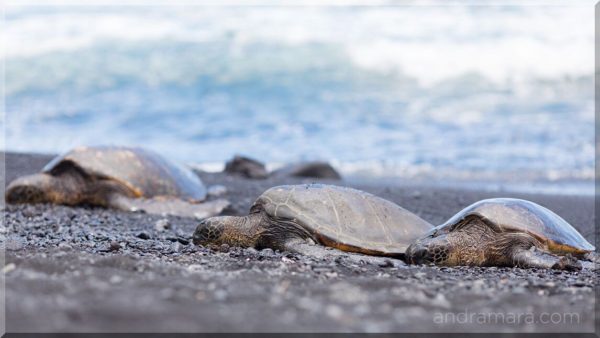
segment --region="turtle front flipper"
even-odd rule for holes
[[[524,268],[536,268],[553,269],[573,271],[577,271],[582,269],[582,264],[574,257],[569,254],[565,256],[557,256],[541,250],[535,247],[531,247],[530,249],[524,249],[520,248],[515,250],[512,254],[512,258],[514,265]]]
[[[284,248],[287,251],[293,252],[319,259],[331,259],[345,261],[359,265],[366,264],[370,264],[385,267],[397,267],[407,265],[401,260],[388,257],[372,256],[356,253],[344,251],[312,243],[310,241],[298,239],[291,239],[285,243]]]
[[[600,264],[600,256],[598,253],[594,252],[588,252],[583,255],[583,259],[594,263],[596,264]]]
[[[171,197],[139,198],[131,198],[119,194],[115,194],[109,198],[109,206],[126,211],[143,211],[150,214],[165,215],[170,215],[196,218],[201,219],[218,215],[231,203],[224,199],[220,199],[198,203],[193,203]]]

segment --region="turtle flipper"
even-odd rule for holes
[[[121,210],[130,211],[143,211],[150,214],[183,216],[186,217],[193,217],[198,219],[202,219],[220,214],[231,203],[224,199],[220,199],[198,203],[192,203],[180,199],[168,197],[159,197],[147,199],[145,198],[130,198],[120,195],[112,196],[109,202],[110,206]]]
[[[548,253],[538,249],[534,246],[529,249],[525,249],[519,248],[513,253],[512,258],[514,265],[524,268],[538,268],[553,269],[573,271],[582,270],[582,264],[574,257],[569,254],[565,256],[559,256]]]
[[[305,240],[293,239],[295,240],[290,240],[285,243],[284,248],[289,251],[313,257],[319,259],[339,259],[348,261],[355,264],[364,264],[364,263],[376,265],[384,267],[396,267],[406,265],[402,260],[387,257],[371,256],[355,253],[342,251],[332,248],[310,243]]]
[[[600,264],[600,256],[598,253],[594,252],[589,252],[583,255],[583,259],[594,263],[596,264]]]

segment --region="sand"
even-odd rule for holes
[[[506,331],[587,332],[594,330],[595,298],[594,288],[595,272],[587,268],[579,273],[537,269],[412,266],[401,264],[360,264],[344,259],[318,259],[285,252],[234,248],[219,250],[195,246],[189,242],[197,221],[178,217],[165,217],[87,207],[43,205],[6,205],[5,210],[6,323],[8,332],[434,332]],[[398,185],[379,184],[361,185],[346,181],[320,181],[326,183],[350,186],[370,192],[399,204],[435,224],[441,223],[464,207],[480,199],[503,196],[529,199],[553,210],[575,226],[589,241],[594,242],[594,198],[589,196],[571,196],[507,193],[438,188],[406,184]],[[207,185],[218,184],[226,185],[232,206],[224,212],[233,215],[245,214],[256,197],[269,187],[281,184],[319,182],[313,179],[279,178],[253,180],[213,173],[198,173]],[[6,183],[21,175],[38,171],[52,157],[47,155],[6,153]]]

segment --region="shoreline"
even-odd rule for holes
[[[595,271],[572,272],[534,269],[409,266],[403,265],[385,267],[368,264],[359,265],[345,260],[319,259],[283,252],[235,248],[216,250],[192,245],[189,240],[198,221],[179,217],[165,217],[97,208],[41,205],[5,205],[5,253],[7,328],[8,332],[39,331],[92,331],[235,332],[326,332],[399,332],[530,331],[575,332],[593,330],[594,289]],[[433,224],[440,224],[469,204],[485,198],[506,196],[506,192],[496,192],[400,184],[374,185],[367,182],[337,181],[274,177],[263,180],[250,180],[221,173],[198,172],[206,185],[223,184],[232,205],[224,213],[232,215],[246,214],[254,199],[269,187],[276,185],[318,182],[349,186],[367,191],[405,207]],[[595,233],[594,196],[510,193],[509,197],[524,198],[548,207],[573,225],[593,244]],[[490,309],[508,314],[527,312],[536,315],[546,312],[576,313],[580,315],[578,323],[543,324],[539,323],[436,323],[434,314],[461,313],[466,309],[471,313],[488,313]],[[53,156],[6,153],[6,183],[18,176],[37,172]],[[155,224],[166,221],[172,226],[166,230],[158,230]],[[118,250],[111,250],[111,242],[119,243]]]

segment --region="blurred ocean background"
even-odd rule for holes
[[[116,6],[7,6],[3,30],[5,71],[6,150],[15,151],[58,153],[80,144],[139,144],[186,163],[198,163],[210,170],[217,170],[236,153],[252,156],[274,167],[282,163],[316,159],[332,161],[346,176],[432,182],[502,182],[502,187],[548,189],[558,192],[594,193],[594,2],[573,0],[566,5],[495,5],[491,6],[447,5],[441,1],[424,6]]]

